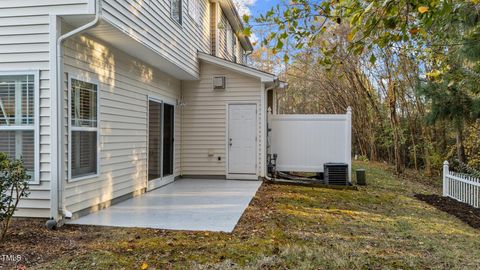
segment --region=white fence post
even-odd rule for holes
[[[346,117],[346,148],[345,146],[346,152],[346,157],[345,157],[348,163],[348,173],[349,181],[351,184],[352,180],[352,171],[351,173],[352,167],[352,163],[351,159],[352,153],[351,154],[352,136],[352,110],[350,106],[347,108]]]
[[[449,170],[449,163],[448,161],[444,161],[443,166],[443,196],[448,196],[449,192],[449,184],[448,180]]]

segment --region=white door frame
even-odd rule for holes
[[[176,131],[175,133],[176,125],[176,119],[177,115],[176,110],[176,103],[173,99],[165,97],[150,95],[148,95],[147,102],[147,139],[146,143],[147,148],[146,157],[147,155],[146,165],[147,169],[146,176],[146,182],[147,192],[166,185],[174,181],[175,177],[175,164],[176,154],[175,143]],[[149,165],[149,116],[150,112],[149,103],[151,101],[156,102],[162,104],[161,134],[162,150],[160,154],[161,170],[161,177],[157,179],[149,181],[148,179]],[[174,116],[173,123],[174,121],[173,134],[174,138],[173,147],[173,170],[172,174],[165,177],[163,177],[163,139],[164,121],[163,117],[164,113],[164,108],[163,104],[172,105],[174,109]]]
[[[227,179],[246,180],[258,180],[258,158],[259,160],[258,146],[259,132],[258,128],[259,108],[259,104],[254,102],[236,102],[232,103],[226,103],[226,135],[225,139],[226,157],[226,161],[225,174]],[[230,150],[229,143],[229,136],[230,138],[229,129],[229,109],[231,105],[255,105],[256,107],[255,129],[256,131],[255,155],[256,156],[255,163],[256,165],[255,174],[229,174],[229,154]]]

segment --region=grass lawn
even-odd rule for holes
[[[180,232],[144,229],[131,229],[78,226],[65,226],[53,233],[39,227],[43,222],[27,225],[25,220],[16,222],[23,230],[14,229],[8,241],[0,246],[0,250],[6,250],[7,254],[14,253],[23,254],[30,264],[42,269],[122,269],[211,269],[480,269],[480,231],[472,228],[457,219],[414,198],[415,193],[439,193],[439,180],[434,184],[407,178],[397,179],[384,164],[356,163],[355,167],[367,168],[368,186],[353,190],[339,190],[264,184],[261,188],[232,234],[204,232]]]

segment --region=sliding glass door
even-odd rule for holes
[[[162,146],[161,142],[162,118],[162,103],[149,100],[149,132],[148,136],[149,140],[148,171],[148,180],[150,181],[158,179],[162,177],[161,170],[161,154]]]
[[[164,121],[163,138],[163,177],[168,176],[173,174],[174,152],[174,106],[168,104],[164,104],[164,112],[163,116]]]
[[[174,163],[174,106],[159,100],[150,99],[148,103],[149,106],[148,135],[148,188],[153,189],[169,183],[169,182],[173,181]]]

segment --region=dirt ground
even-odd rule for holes
[[[426,195],[422,194],[416,194],[415,197],[431,205],[440,210],[448,213],[458,218],[469,225],[476,229],[480,229],[480,209],[473,207],[469,205],[447,197],[443,197],[435,194]]]

